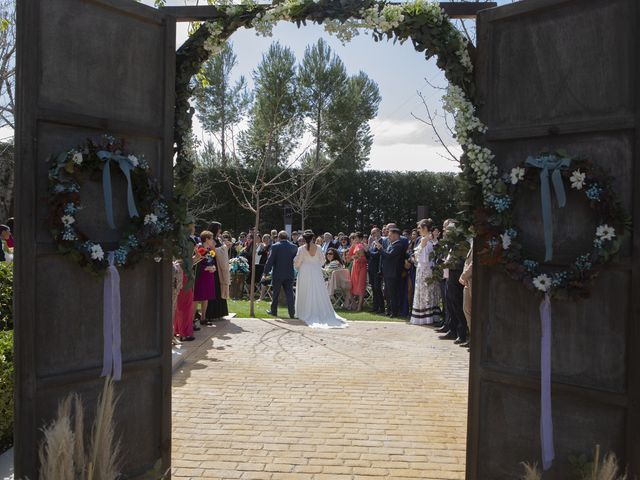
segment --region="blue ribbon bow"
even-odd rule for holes
[[[551,155],[536,157],[528,157],[525,164],[532,167],[540,168],[541,196],[542,213],[545,244],[545,262],[551,261],[553,254],[553,229],[552,224],[551,193],[549,181],[549,175],[551,172],[551,178],[559,207],[562,208],[566,205],[566,196],[560,170],[570,168],[571,159],[561,159]]]
[[[98,151],[97,156],[105,162],[103,170],[103,189],[107,221],[110,228],[115,229],[113,216],[112,193],[110,169],[110,161],[112,160],[118,163],[119,167],[125,176],[127,181],[127,205],[130,218],[139,216],[135,203],[133,192],[130,172],[134,167],[130,159],[124,156],[111,153],[107,151]]]

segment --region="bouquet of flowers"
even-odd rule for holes
[[[229,263],[230,265],[230,271],[232,274],[237,273],[247,274],[249,271],[249,265],[247,259],[243,257],[236,257],[231,259]]]

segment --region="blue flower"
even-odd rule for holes
[[[592,263],[590,260],[590,256],[589,254],[585,254],[580,256],[576,259],[575,264],[576,269],[583,271],[586,270],[590,270],[592,267]]]
[[[66,241],[73,241],[78,239],[76,234],[74,230],[70,227],[66,227],[63,232],[62,239]]]
[[[516,229],[512,228],[508,228],[510,229],[505,230],[505,232],[508,236],[512,238],[512,239],[517,237],[517,233]]]
[[[589,189],[587,189],[585,193],[590,200],[599,201],[600,201],[600,196],[603,191],[603,190],[598,184],[594,183]]]
[[[121,247],[114,251],[114,260],[117,265],[121,266],[125,264],[126,262],[128,253],[129,253],[127,248],[121,246]]]
[[[54,192],[57,193],[62,193],[66,190],[64,186],[65,185],[60,184],[56,184],[54,188]]]
[[[494,207],[497,212],[503,212],[510,208],[511,204],[511,198],[507,196],[500,196],[490,195],[488,199],[489,203]]]
[[[524,267],[530,272],[532,273],[536,271],[538,267],[539,263],[533,260],[524,260],[523,263]]]
[[[64,207],[64,213],[67,215],[73,215],[77,210],[77,208],[75,204],[73,203],[66,203]]]
[[[566,272],[561,272],[553,275],[552,275],[551,279],[551,283],[553,287],[557,287],[562,285],[562,284],[566,282],[568,276]]]
[[[593,243],[594,247],[598,248],[602,248],[603,244],[603,240],[599,238],[596,238]]]
[[[129,235],[129,237],[127,239],[126,246],[130,249],[138,248],[139,244],[137,237],[134,235]]]

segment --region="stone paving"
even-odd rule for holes
[[[174,376],[173,399],[173,478],[342,480],[347,479],[464,479],[467,405],[468,352],[449,341],[439,340],[437,334],[429,328],[389,322],[352,322],[345,330],[313,330],[296,321],[248,319],[234,319],[203,329],[198,341]]]

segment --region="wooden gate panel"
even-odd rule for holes
[[[158,100],[164,97],[165,78],[163,74],[165,30],[157,27],[158,16],[151,18],[137,10],[129,10],[129,14],[123,15],[122,7],[133,2],[119,2],[115,3],[71,0],[57,0],[53,2],[43,2],[40,14],[41,36],[47,41],[42,43],[40,97],[40,108],[57,109],[102,118],[108,112],[108,119],[144,125],[148,128],[163,128],[164,102]],[[97,51],[106,52],[107,48],[112,55],[96,55]]]
[[[556,379],[565,383],[615,392],[624,393],[626,386],[626,327],[630,312],[630,301],[618,302],[609,302],[603,299],[615,297],[631,283],[628,272],[615,272],[595,282],[594,287],[599,294],[572,307],[555,301],[553,312],[554,323],[553,327],[554,347],[552,354],[553,372]],[[482,359],[483,364],[495,370],[515,372],[537,378],[540,371],[540,326],[538,308],[539,302],[530,291],[523,288],[514,288],[514,281],[505,275],[497,276],[482,275],[478,280],[488,282],[487,297],[480,303],[486,313],[484,317],[485,326]],[[513,305],[518,305],[519,313],[514,315]]]
[[[480,13],[478,20],[478,60],[476,72],[481,119],[488,125],[487,139],[502,173],[543,151],[564,150],[585,157],[614,177],[614,188],[629,214],[639,221],[638,125],[637,100],[640,4],[632,0],[527,0]],[[553,300],[552,373],[553,414],[556,461],[544,479],[563,480],[570,477],[569,455],[590,452],[597,444],[616,453],[635,475],[640,473],[640,418],[638,414],[640,391],[638,344],[640,335],[636,320],[640,311],[639,284],[640,243],[636,235],[625,240],[618,259],[605,267],[593,285],[591,298],[575,302]],[[473,316],[467,478],[475,480],[516,479],[522,472],[521,461],[540,461],[540,337],[539,298],[521,284],[507,277],[500,268],[482,266],[477,259],[474,265],[474,312]],[[590,249],[597,222],[583,197],[568,189],[567,207],[553,210],[554,263],[568,264]],[[539,191],[521,190],[514,215],[530,258],[540,261],[545,257]]]
[[[633,114],[633,86],[631,82],[633,72],[635,45],[629,41],[634,35],[634,6],[628,0],[584,1],[579,9],[574,2],[544,1],[525,2],[525,9],[535,4],[542,7],[528,10],[525,19],[517,14],[500,18],[490,33],[492,80],[487,86],[489,98],[507,92],[511,93],[511,102],[491,102],[486,114],[489,122],[494,128],[514,128],[558,122],[591,121],[601,116]],[[602,94],[606,84],[607,94]],[[579,76],[575,72],[585,72]]]
[[[104,381],[98,377],[102,368],[103,337],[102,326],[103,282],[59,254],[47,227],[47,157],[106,133],[127,140],[127,151],[144,155],[166,196],[171,197],[173,145],[175,50],[175,21],[152,8],[127,0],[18,0],[18,54],[17,177],[17,251],[29,253],[16,256],[16,392],[15,461],[17,478],[37,478],[37,447],[41,434],[39,429],[54,417],[58,402],[69,392],[80,392],[90,419]],[[121,270],[123,379],[115,387],[120,399],[116,413],[117,435],[122,441],[123,470],[129,477],[146,472],[161,458],[166,469],[170,464],[171,322],[171,268],[169,258],[162,262],[146,261],[129,270]],[[83,210],[78,214],[78,227],[108,249],[115,248],[120,234],[107,228],[100,182],[83,182],[82,189]],[[127,224],[125,180],[112,171],[115,223],[119,228]]]

